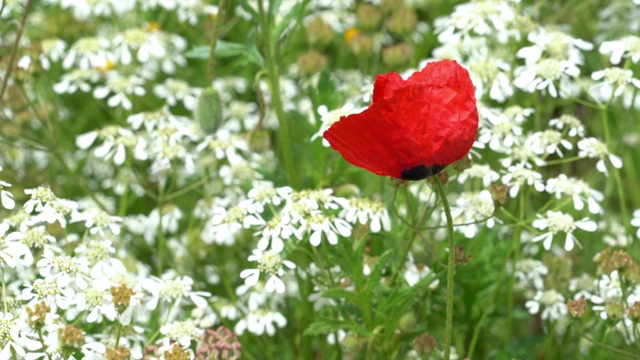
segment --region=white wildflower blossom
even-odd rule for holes
[[[610,62],[615,65],[619,64],[622,58],[630,58],[633,63],[640,61],[640,37],[633,35],[627,35],[617,40],[605,41],[600,45],[599,52],[604,55],[610,54]]]
[[[435,289],[439,284],[439,279],[435,278],[435,274],[433,272],[428,266],[421,264],[416,264],[412,253],[409,253],[405,262],[403,276],[407,283],[412,287],[418,283],[422,279],[426,277],[431,276],[432,280],[429,285],[429,289]]]
[[[541,132],[535,132],[526,139],[524,146],[533,149],[534,153],[539,154],[557,154],[560,158],[564,157],[560,147],[570,150],[574,148],[571,142],[563,138],[562,133],[555,130],[546,130]]]
[[[586,218],[576,221],[574,220],[572,216],[558,211],[547,211],[546,218],[539,214],[537,214],[538,219],[534,220],[532,224],[533,227],[540,230],[548,230],[548,232],[535,237],[531,240],[534,242],[542,241],[544,249],[550,250],[554,236],[558,233],[561,232],[566,234],[564,248],[566,251],[570,251],[574,248],[575,244],[579,244],[576,237],[573,234],[574,230],[579,229],[585,231],[592,232],[597,229],[597,224],[593,221]]]
[[[111,46],[107,39],[100,37],[86,37],[78,40],[72,45],[63,60],[63,67],[67,69],[75,65],[80,69],[86,70],[93,69],[104,68],[111,55],[107,49]]]
[[[287,325],[287,320],[281,313],[267,310],[258,310],[249,313],[237,323],[234,328],[234,332],[239,335],[241,335],[248,330],[251,334],[260,335],[266,334],[270,336],[275,336],[276,327],[281,328]]]
[[[63,74],[60,81],[53,85],[53,90],[59,94],[74,94],[77,90],[87,93],[91,91],[93,84],[97,83],[100,79],[100,74],[97,70],[91,69],[73,69],[75,70]]]
[[[143,280],[142,285],[148,292],[150,296],[146,305],[148,310],[155,310],[160,300],[172,306],[178,306],[183,299],[189,299],[196,307],[203,308],[207,306],[207,302],[206,298],[211,296],[211,293],[200,291],[193,291],[193,279],[188,276],[179,276],[173,271],[166,271],[161,278],[151,276]]]
[[[105,85],[96,87],[93,92],[93,96],[98,99],[103,99],[112,94],[107,101],[107,105],[110,107],[116,107],[121,106],[126,110],[132,110],[132,101],[128,98],[132,95],[141,96],[145,95],[146,91],[143,86],[144,82],[143,79],[135,75],[130,75],[126,76],[115,72],[108,72]]]
[[[190,87],[186,81],[176,79],[168,78],[161,84],[156,84],[153,90],[155,95],[162,99],[165,99],[168,105],[175,106],[180,100],[187,110],[193,110],[196,104],[199,95],[202,89]]]
[[[151,60],[151,58],[161,58],[166,56],[167,52],[162,41],[154,29],[130,28],[118,34],[113,38],[112,43],[114,50],[114,57],[122,64],[127,65],[131,63],[134,57],[133,53],[135,52],[135,58],[141,63],[145,63]]]
[[[4,222],[0,222],[0,259],[9,267],[14,269],[19,261],[27,265],[31,265],[33,262],[33,257],[29,247],[20,239],[25,235],[20,232],[15,231],[10,233],[8,231],[10,227],[8,223]]]
[[[583,40],[571,37],[567,32],[552,30],[551,32],[543,27],[533,31],[528,34],[528,39],[534,45],[522,48],[516,53],[516,57],[524,59],[527,64],[531,64],[538,63],[544,55],[550,58],[568,62],[574,65],[582,65],[584,61],[581,50],[589,51],[593,49],[593,44]]]
[[[438,39],[439,43],[458,42],[471,35],[477,35],[497,38],[500,43],[506,43],[510,37],[518,37],[519,33],[515,33],[512,29],[511,23],[515,21],[516,15],[511,3],[507,1],[493,0],[482,0],[456,5],[452,14],[444,17],[438,18],[434,21],[435,31],[438,35]]]
[[[552,178],[547,181],[546,190],[548,193],[553,194],[559,199],[563,195],[572,197],[575,210],[583,210],[586,201],[588,210],[593,214],[597,214],[602,213],[603,210],[600,204],[604,199],[603,193],[590,187],[587,183],[580,179],[572,178],[568,177],[564,174],[560,174],[557,178]]]
[[[516,263],[514,275],[516,279],[519,283],[524,283],[529,286],[531,284],[535,290],[543,290],[544,286],[543,279],[548,273],[548,269],[542,261],[531,259],[521,259]]]
[[[494,226],[495,222],[492,216],[495,210],[494,202],[491,193],[485,189],[479,192],[463,192],[457,200],[455,206],[451,206],[451,213],[454,224],[466,224],[456,226],[455,229],[463,233],[468,238],[474,237],[478,232],[481,226],[486,226],[490,228]],[[483,223],[474,223],[482,220]],[[441,215],[444,219],[444,214]]]
[[[564,296],[552,288],[548,290],[538,290],[533,299],[526,302],[525,306],[531,314],[537,314],[542,307],[541,319],[546,320],[554,321],[568,314],[568,310]]]
[[[566,126],[568,130],[568,135],[572,137],[578,136],[583,137],[587,134],[584,126],[579,119],[572,115],[565,114],[557,118],[551,119],[549,122],[549,126],[553,127],[559,130],[564,130]]]
[[[380,202],[364,198],[349,198],[349,206],[344,209],[342,213],[345,220],[353,224],[359,223],[363,225],[369,223],[371,232],[377,233],[383,230],[387,232],[391,230],[391,220],[387,208]]]
[[[636,209],[633,213],[633,217],[630,222],[631,225],[635,227],[638,227],[636,234],[637,237],[640,238],[640,209]]]
[[[309,239],[312,246],[320,246],[321,241],[323,233],[330,245],[335,245],[338,243],[338,236],[347,237],[351,235],[352,226],[346,221],[342,219],[329,217],[321,212],[315,210],[306,220],[308,230],[311,234]]]
[[[188,320],[186,321],[177,321],[161,326],[160,333],[175,341],[179,344],[184,347],[188,347],[191,345],[191,341],[195,341],[199,339],[203,332],[203,330],[197,327],[194,321]]]
[[[76,145],[81,149],[87,149],[92,146],[97,139],[101,139],[103,143],[94,149],[93,154],[97,157],[107,160],[112,159],[116,165],[123,165],[127,157],[127,150],[131,151],[134,159],[139,160],[146,160],[148,156],[146,149],[148,144],[144,138],[135,134],[131,130],[121,127],[110,125],[98,130],[91,131],[80,135],[76,138]]]
[[[499,174],[491,169],[489,165],[473,164],[472,166],[464,170],[459,174],[457,178],[458,182],[462,184],[466,182],[471,179],[481,179],[484,187],[488,187],[489,186],[500,178]]]
[[[284,293],[285,289],[285,283],[280,279],[285,273],[282,265],[290,269],[294,269],[296,265],[292,262],[287,260],[283,260],[277,252],[273,251],[268,251],[264,252],[259,249],[255,249],[252,254],[248,258],[249,261],[253,261],[258,263],[258,267],[254,269],[245,269],[240,273],[240,277],[244,279],[247,286],[254,286],[258,282],[261,272],[265,273],[269,276],[265,284],[265,290],[268,292]]]
[[[509,187],[509,194],[511,198],[517,197],[520,190],[521,186],[525,185],[533,186],[536,191],[541,192],[545,190],[545,186],[542,180],[542,175],[535,171],[528,169],[522,165],[515,165],[517,166],[512,166],[507,169],[507,174],[502,177],[502,182]]]
[[[580,70],[576,65],[570,62],[551,58],[547,58],[535,63],[527,64],[523,66],[516,68],[514,72],[515,78],[513,82],[515,86],[527,92],[532,93],[538,90],[547,91],[550,96],[555,98],[559,96],[565,98],[575,95],[575,85],[572,80],[580,75]],[[560,85],[560,90],[556,87]]]
[[[44,39],[41,43],[42,52],[39,57],[40,63],[44,70],[49,70],[51,66],[51,61],[55,62],[60,61],[63,57],[67,46],[66,42],[60,39],[56,38],[52,38],[50,39]]]
[[[593,158],[598,159],[596,165],[596,169],[608,176],[607,166],[605,165],[605,161],[609,161],[611,165],[618,169],[622,168],[623,163],[620,157],[610,153],[606,145],[598,139],[592,137],[590,138],[585,138],[579,141],[577,145],[578,149],[579,149],[578,156],[582,158]]]
[[[509,75],[511,71],[510,65],[502,59],[491,57],[485,51],[473,52],[471,57],[467,62],[470,76],[475,86],[476,98],[481,100],[484,95],[488,94],[490,98],[499,102],[503,102],[512,96],[514,92]]]
[[[1,180],[0,181],[0,204],[1,206],[8,210],[12,210],[15,206],[15,202],[13,198],[13,194],[9,191],[3,188],[8,188],[12,186],[11,184],[5,181]],[[2,171],[2,167],[0,165],[0,171]]]
[[[592,96],[599,101],[605,103],[614,98],[621,96],[627,87],[631,85],[635,87],[634,91],[640,88],[640,80],[633,77],[633,71],[629,69],[624,69],[616,67],[612,67],[596,71],[591,74],[591,78],[597,83],[588,88]]]

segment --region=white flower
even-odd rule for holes
[[[510,2],[506,1],[475,1],[456,5],[452,14],[448,16],[438,18],[434,21],[435,31],[438,35],[438,41],[441,43],[457,43],[471,35],[478,35],[488,37],[494,37],[501,43],[506,43],[510,37],[518,38],[519,34],[514,28],[512,24],[516,19],[516,14]]]
[[[109,291],[107,290],[110,284],[108,281],[104,281],[104,279],[100,279],[100,281],[93,281],[94,286],[76,294],[76,298],[74,300],[76,306],[75,307],[79,313],[86,312],[85,320],[90,323],[101,323],[104,317],[111,322],[117,318],[117,311],[112,301],[109,301]]]
[[[542,261],[531,259],[520,259],[516,264],[514,275],[518,282],[522,282],[532,284],[534,288],[538,290],[542,290],[544,286],[543,279],[548,273],[548,269]]]
[[[577,240],[573,234],[573,231],[577,228],[585,231],[592,232],[597,229],[597,223],[586,218],[576,221],[570,215],[554,211],[547,211],[546,218],[537,213],[538,219],[533,221],[532,226],[537,229],[543,230],[548,229],[548,232],[538,236],[532,239],[532,242],[543,241],[543,245],[546,250],[550,250],[554,235],[560,232],[566,233],[564,248],[567,251],[571,251],[577,242]]]
[[[286,326],[287,322],[286,318],[281,314],[274,311],[255,311],[248,314],[237,323],[234,328],[234,332],[239,335],[242,335],[246,329],[251,333],[257,335],[262,335],[266,333],[267,335],[271,336],[275,335],[276,326],[280,328]]]
[[[617,155],[610,154],[606,144],[597,139],[592,137],[593,138],[585,138],[579,141],[577,145],[579,150],[578,156],[582,158],[595,158],[599,160],[596,164],[596,169],[608,176],[607,168],[605,164],[605,160],[608,160],[615,168],[619,169],[623,166],[622,161]]]
[[[0,180],[0,205],[6,209],[8,210],[12,210],[15,206],[15,202],[13,198],[13,194],[7,190],[4,189],[6,186],[7,188],[12,186],[10,183]],[[0,166],[0,170],[2,169]]]
[[[240,277],[244,279],[247,286],[254,286],[258,282],[260,273],[263,272],[269,276],[265,285],[265,290],[268,292],[272,292],[283,293],[285,290],[285,283],[279,278],[285,274],[284,272],[283,265],[290,269],[295,269],[295,264],[287,260],[283,260],[277,252],[271,251],[264,252],[259,249],[254,249],[252,255],[248,257],[248,260],[258,262],[258,268],[254,269],[248,269],[244,270],[240,273]]]
[[[475,86],[476,98],[481,99],[488,92],[490,98],[499,102],[504,102],[513,95],[514,91],[508,75],[512,69],[508,63],[501,59],[489,56],[486,51],[478,51],[473,53],[471,57],[467,62],[470,76]]]
[[[124,76],[116,72],[110,72],[107,74],[106,85],[96,87],[93,92],[93,96],[98,99],[103,99],[112,94],[107,101],[108,107],[116,107],[121,106],[126,110],[132,110],[132,104],[128,96],[134,95],[139,96],[143,96],[146,92],[143,86],[144,82],[143,79],[135,75]]]
[[[72,283],[81,289],[86,289],[88,284],[86,275],[89,271],[89,263],[87,259],[83,258],[76,258],[66,255],[59,255],[54,253],[54,248],[50,246],[45,246],[42,258],[38,261],[36,265],[39,269],[40,275],[49,279],[55,279],[60,287],[67,287]]]
[[[106,50],[110,45],[107,39],[99,37],[86,37],[78,40],[72,45],[63,60],[63,67],[67,69],[71,67],[75,64],[78,68],[86,70],[91,69],[104,68],[110,56],[109,52]]]
[[[572,196],[574,207],[576,210],[580,210],[584,209],[584,203],[587,202],[589,212],[593,214],[597,214],[602,212],[602,208],[600,204],[604,199],[603,193],[591,188],[587,183],[582,180],[568,177],[564,174],[560,174],[557,178],[552,178],[547,181],[546,190],[548,192],[555,195],[558,199],[563,195]]]
[[[114,55],[122,64],[126,65],[130,64],[133,58],[132,51],[137,51],[136,58],[139,62],[143,64],[149,61],[153,58],[163,58],[168,53],[161,39],[153,29],[132,28],[128,29],[114,37],[113,42],[113,46],[115,50]]]
[[[16,355],[19,357],[25,357],[25,351],[23,347],[15,342],[20,340],[21,336],[20,321],[22,320],[10,313],[0,312],[0,342],[3,346],[0,352],[0,358],[5,359],[12,359]]]
[[[33,262],[33,257],[29,247],[20,240],[24,238],[24,234],[17,232],[6,234],[10,226],[5,222],[0,222],[0,258],[9,268],[14,268],[22,257],[24,265],[31,265]]]
[[[163,300],[173,306],[179,306],[181,301],[187,298],[191,300],[196,307],[203,308],[207,306],[207,300],[204,298],[212,296],[209,292],[196,291],[192,291],[193,279],[188,276],[179,277],[174,271],[167,271],[159,278],[151,276],[143,280],[142,285],[150,294],[150,298],[146,306],[150,310],[156,310],[159,300]]]
[[[605,41],[600,45],[599,52],[604,55],[606,54],[610,54],[610,62],[615,65],[620,63],[620,62],[623,57],[630,58],[633,63],[640,61],[640,37],[633,35],[628,35],[618,39],[620,40]]]
[[[541,316],[542,320],[550,320],[552,321],[557,320],[568,313],[568,311],[564,296],[555,290],[551,289],[549,290],[541,290],[537,291],[533,299],[526,302],[525,306],[531,314],[537,314],[542,306],[543,309]]]
[[[568,135],[572,137],[578,136],[583,137],[587,134],[584,126],[579,119],[572,115],[565,114],[557,118],[551,119],[549,122],[549,126],[554,127],[559,130],[564,130],[565,126],[569,129]]]
[[[66,46],[66,42],[60,39],[54,38],[50,39],[46,39],[41,42],[42,52],[39,57],[40,63],[44,70],[49,70],[51,64],[50,60],[58,61],[62,58],[65,53]]]
[[[545,55],[550,58],[566,61],[574,65],[579,65],[583,64],[583,57],[580,50],[593,50],[593,44],[580,39],[573,38],[565,32],[559,31],[550,31],[544,28],[540,28],[529,33],[528,38],[534,45],[522,48],[515,54],[519,58],[523,58],[527,64],[531,64],[538,63],[542,56]]]
[[[596,71],[592,73],[591,78],[598,83],[591,86],[589,90],[593,97],[599,101],[605,103],[616,97],[621,96],[629,84],[637,88],[633,90],[640,89],[640,80],[633,77],[633,71],[629,69],[625,69],[614,67]]]
[[[517,197],[521,186],[525,184],[534,186],[535,190],[540,192],[544,191],[545,187],[544,183],[542,181],[542,175],[539,173],[524,167],[521,163],[520,165],[512,166],[507,169],[507,174],[502,177],[502,182],[508,186],[509,186],[509,194],[511,198]]]
[[[93,69],[76,69],[74,70],[63,74],[61,80],[57,83],[53,85],[53,90],[59,94],[74,94],[78,89],[83,92],[88,93],[91,89],[93,84],[99,81],[100,75],[98,71]]]
[[[562,158],[563,154],[561,150],[561,146],[569,150],[573,149],[573,145],[568,140],[564,139],[559,131],[553,130],[548,130],[541,132],[536,132],[530,135],[526,140],[524,146],[532,149],[535,154],[556,154]]]
[[[166,99],[167,104],[174,107],[178,101],[181,101],[187,110],[193,110],[196,104],[199,95],[202,89],[190,87],[188,83],[182,80],[167,78],[163,84],[156,84],[154,87],[154,94],[160,98]]]
[[[527,92],[532,93],[538,90],[548,91],[549,95],[555,98],[559,95],[563,98],[567,98],[573,95],[575,86],[571,81],[580,75],[580,71],[576,65],[570,62],[551,58],[547,58],[535,63],[529,64],[516,68],[514,72],[515,78],[513,82],[515,86]],[[560,86],[560,94],[556,86],[557,82]]]
[[[161,326],[160,330],[161,334],[165,335],[169,338],[178,342],[181,346],[186,348],[190,346],[192,340],[198,340],[202,334],[204,330],[198,328],[192,320],[188,320],[186,321],[177,321]]]
[[[484,187],[488,187],[499,179],[499,174],[491,169],[489,165],[474,164],[469,168],[465,169],[459,174],[457,179],[459,183],[463,184],[469,179],[482,179],[482,183]]]
[[[633,217],[630,222],[631,225],[639,228],[635,235],[639,238],[640,238],[640,209],[636,209],[633,213]]]
[[[490,228],[494,226],[495,221],[492,217],[495,210],[494,202],[491,193],[485,189],[479,192],[463,192],[457,200],[455,206],[451,206],[451,214],[455,224],[467,224],[455,226],[455,229],[463,233],[467,238],[471,238],[475,236],[479,230],[479,226],[483,226],[484,224],[473,223],[479,221],[486,221],[486,226]],[[441,215],[444,219],[444,214]]]
[[[319,246],[322,238],[323,233],[330,245],[335,245],[338,243],[338,235],[345,237],[350,236],[352,227],[347,221],[339,218],[332,218],[318,211],[313,213],[306,219],[309,232],[311,233],[310,240],[311,245],[315,246]]]
[[[19,299],[29,301],[30,306],[40,300],[45,300],[50,305],[55,305],[61,309],[68,309],[73,302],[73,299],[75,295],[74,291],[68,287],[60,287],[54,279],[45,279],[37,279],[30,285],[26,285]]]
[[[236,235],[239,234],[243,227],[243,222],[247,213],[246,209],[240,206],[236,206],[227,210],[222,207],[215,207],[213,210],[213,216],[206,222],[201,234],[202,240],[207,244],[216,243],[230,246],[234,244]]]
[[[413,257],[412,253],[409,253],[406,261],[404,267],[404,271],[403,275],[408,284],[412,287],[416,284],[422,279],[431,275],[432,280],[429,285],[429,289],[435,289],[439,284],[439,280],[435,278],[435,274],[433,272],[428,266],[424,265],[416,265]]]
[[[383,203],[364,198],[354,198],[349,198],[349,206],[344,209],[341,214],[345,220],[353,224],[359,223],[363,225],[369,222],[371,232],[376,233],[380,232],[383,228],[387,232],[391,230],[391,220],[387,209]]]

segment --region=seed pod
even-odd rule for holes
[[[198,99],[193,114],[194,118],[202,130],[206,134],[212,134],[221,126],[223,122],[222,109],[220,99],[216,91],[212,88],[208,88],[203,90]]]

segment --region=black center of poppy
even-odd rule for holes
[[[427,167],[423,165],[420,165],[401,171],[401,179],[408,180],[421,180],[438,173],[444,169],[446,165],[434,165],[430,167]]]

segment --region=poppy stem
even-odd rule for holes
[[[447,285],[446,308],[445,336],[444,355],[444,360],[449,360],[451,347],[453,327],[453,311],[454,289],[455,252],[454,243],[454,235],[453,222],[449,205],[444,187],[438,175],[433,177],[436,185],[435,188],[442,202],[447,222],[448,251],[447,274]]]

